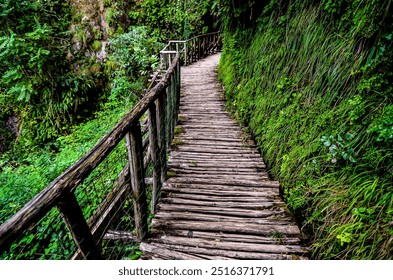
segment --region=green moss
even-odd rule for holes
[[[101,41],[97,40],[95,40],[92,44],[92,49],[95,51],[100,51],[102,47],[102,45]]]
[[[393,198],[392,183],[393,152],[391,147],[393,88],[389,81],[392,77],[392,37],[385,33],[389,26],[388,21],[370,26],[363,22],[375,23],[385,5],[373,8],[365,1],[355,1],[358,5],[355,15],[357,21],[348,22],[349,13],[326,6],[329,1],[322,1],[325,6],[315,5],[315,1],[293,1],[282,9],[278,1],[271,1],[270,14],[262,14],[253,28],[243,28],[251,24],[235,20],[224,36],[224,47],[219,67],[219,76],[225,87],[228,106],[239,121],[248,126],[262,152],[272,176],[281,182],[284,196],[290,208],[298,217],[312,241],[313,257],[327,259],[392,259],[393,245],[390,238],[393,228],[391,220]],[[371,8],[375,13],[360,23],[358,15]],[[380,37],[367,39],[379,33]]]

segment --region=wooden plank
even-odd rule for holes
[[[245,142],[240,139],[236,138],[220,138],[215,136],[205,137],[199,135],[195,136],[192,136],[182,135],[181,139],[188,140],[205,141],[216,142],[221,143],[219,142],[229,143],[229,142],[242,144]],[[248,142],[247,144],[249,144]]]
[[[284,203],[282,201],[280,205],[280,203],[272,201],[250,202],[249,203],[217,201],[207,201],[191,199],[174,198],[166,197],[161,199],[162,204],[163,203],[175,204],[192,205],[198,206],[215,207],[231,208],[242,209],[247,209],[260,210],[267,209],[280,206]]]
[[[131,232],[117,231],[116,231],[111,230],[107,232],[103,238],[105,240],[112,240],[125,241],[133,243],[136,243],[140,241],[136,235],[136,234]]]
[[[260,192],[265,192],[267,196],[268,195],[274,195],[278,196],[279,194],[279,188],[252,187],[246,186],[238,186],[217,184],[211,183],[212,184],[200,183],[187,184],[170,182],[166,181],[170,186],[175,187],[179,189],[190,188],[188,189],[202,190],[233,191],[239,191]],[[273,181],[267,181],[266,182],[270,183]]]
[[[211,140],[213,141],[196,140],[194,139],[190,140],[183,137],[181,139],[179,138],[175,138],[175,140],[177,140],[182,143],[180,144],[183,146],[190,146],[194,145],[198,146],[202,146],[210,148],[214,147],[221,148],[247,148],[245,149],[255,148],[253,145],[252,147],[248,144],[244,143],[240,141],[236,142],[229,142],[217,141]]]
[[[255,225],[247,224],[247,225],[222,222],[209,223],[198,221],[200,222],[194,221],[171,221],[157,220],[153,219],[152,223],[154,228],[162,228],[168,231],[172,229],[179,229],[207,231],[214,231],[230,233],[257,234],[255,235],[269,236],[277,234],[283,234],[287,236],[297,237],[301,237],[299,229],[296,225],[287,225],[283,226],[275,225]]]
[[[175,146],[175,150],[181,152],[186,151],[184,152],[200,153],[214,155],[219,154],[228,155],[232,154],[236,155],[240,154],[245,155],[255,155],[259,156],[259,154],[255,151],[246,148],[238,147],[239,148],[219,147],[198,146],[184,145],[177,145],[179,146]]]
[[[245,219],[244,217],[234,217],[226,213],[222,213],[222,215],[216,214],[217,215],[189,212],[176,212],[174,211],[168,212],[161,211],[156,213],[155,219],[168,220],[196,221],[215,222],[229,222],[245,224],[252,224],[275,225],[286,225],[293,224],[292,220],[288,218],[279,218],[275,215],[274,219],[258,218],[249,218]]]
[[[191,176],[200,177],[213,176],[215,177],[218,173],[221,177],[227,175],[230,177],[233,176],[237,178],[252,177],[256,180],[260,179],[267,180],[268,176],[267,175],[263,176],[261,171],[261,175],[257,175],[256,171],[252,170],[243,170],[245,169],[237,170],[227,170],[223,169],[219,170],[202,169],[182,168],[171,168],[170,166],[169,171],[172,174],[176,173],[176,176]]]
[[[168,163],[172,166],[183,166],[185,165],[193,167],[212,167],[217,168],[222,167],[224,168],[229,167],[238,169],[247,168],[251,168],[264,169],[267,167],[262,160],[254,159],[250,161],[249,159],[245,158],[238,158],[230,157],[226,158],[222,157],[218,158],[207,158],[203,157],[197,158],[185,156],[181,158],[169,157]]]
[[[256,253],[257,252],[236,251],[231,251],[216,249],[209,249],[196,247],[176,245],[155,243],[150,243],[150,251],[159,248],[164,248],[168,250],[179,252],[189,253],[190,254],[194,254],[198,256],[203,255],[209,255],[217,257],[223,257],[218,259],[232,258],[237,259],[244,259],[267,260],[290,260],[294,258],[290,255],[282,254]],[[143,248],[146,248],[146,243],[143,243]],[[184,259],[180,257],[179,259]]]
[[[220,197],[246,197],[251,198],[255,197],[259,199],[264,197],[269,198],[273,198],[277,197],[277,193],[268,191],[260,191],[260,189],[255,189],[251,190],[242,188],[241,190],[232,190],[230,187],[226,190],[222,189],[220,190],[208,188],[204,189],[200,188],[190,188],[189,186],[185,187],[175,187],[170,184],[165,184],[162,189],[163,193],[170,192],[173,194],[179,193],[184,194],[196,194],[213,196]]]
[[[286,214],[284,209],[265,209],[261,210],[243,209],[232,208],[218,207],[196,206],[192,205],[167,204],[159,204],[158,209],[162,211],[179,211],[199,213],[205,213],[220,214],[225,213],[229,216],[248,218],[250,217],[255,218],[264,218],[276,216],[281,216]]]
[[[203,238],[209,240],[213,240],[227,242],[237,242],[257,244],[278,244],[297,245],[302,243],[302,239],[294,237],[276,236],[266,236],[243,234],[238,234],[217,232],[197,231],[192,231],[193,238]],[[187,237],[190,235],[188,230],[171,230],[171,236],[178,236]]]
[[[214,155],[214,157],[210,154],[206,154],[198,153],[200,154],[182,152],[181,154],[177,151],[173,149],[171,158],[169,160],[172,162],[179,162],[186,161],[191,163],[194,162],[198,162],[215,163],[219,162],[226,163],[237,163],[242,165],[251,164],[260,164],[264,165],[264,163],[258,156],[249,155],[246,157],[242,155],[222,155],[218,154]]]
[[[302,247],[298,245],[263,244],[240,243],[238,242],[225,242],[221,240],[217,241],[213,240],[208,240],[200,238],[192,238],[173,236],[164,235],[156,239],[150,241],[160,243],[171,245],[180,245],[184,246],[204,248],[209,249],[216,249],[230,251],[238,251],[255,252],[262,253],[285,254],[303,254],[307,251]]]
[[[246,166],[239,165],[233,164],[235,163],[230,164],[219,162],[209,163],[197,162],[191,163],[186,161],[183,163],[176,163],[170,162],[168,166],[173,172],[184,170],[195,171],[199,171],[204,172],[202,171],[216,172],[217,174],[221,174],[227,172],[232,172],[233,174],[240,173],[250,173],[255,174],[257,171],[262,173],[266,172],[264,167],[261,167],[255,164]]]
[[[274,181],[264,181],[252,182],[245,180],[237,180],[239,179],[233,180],[218,179],[210,178],[194,178],[186,177],[188,178],[182,177],[172,177],[167,180],[169,183],[182,184],[196,184],[217,185],[238,186],[259,188],[277,188],[279,187],[279,183]]]
[[[191,254],[189,254],[186,252],[180,252],[175,250],[171,250],[162,246],[159,245],[161,244],[141,243],[140,246],[141,251],[145,254],[148,253],[154,254],[157,258],[161,258],[169,260],[174,260],[178,259],[185,260],[200,260],[205,259]]]
[[[255,183],[261,180],[262,181],[268,181],[268,178],[267,173],[255,173],[251,174],[253,175],[238,174],[234,173],[230,174],[223,174],[217,175],[218,174],[220,173],[214,172],[212,173],[216,175],[213,175],[209,174],[210,173],[205,173],[187,172],[187,170],[183,170],[183,172],[179,174],[172,174],[171,177],[178,178],[186,179],[187,178],[197,179],[202,178],[200,179],[205,179],[208,177],[212,178],[212,180],[218,180],[229,181],[240,180],[251,183]]]
[[[225,202],[241,202],[245,203],[249,202],[251,203],[266,202],[273,202],[278,203],[283,201],[279,197],[265,196],[250,196],[245,193],[241,196],[214,196],[209,194],[203,193],[196,193],[192,194],[172,192],[171,193],[163,192],[162,197],[165,198],[167,197],[172,198],[177,198],[193,200],[202,201]]]
[[[182,161],[186,160],[190,161],[200,161],[215,162],[218,160],[225,162],[225,161],[232,162],[241,161],[241,164],[255,164],[259,163],[264,165],[264,161],[256,154],[217,154],[198,152],[199,153],[184,151],[180,151],[173,149],[171,153],[170,161]]]

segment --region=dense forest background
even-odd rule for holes
[[[224,47],[218,72],[226,91],[228,107],[236,118],[256,140],[274,178],[281,181],[283,196],[309,238],[313,258],[328,259],[393,259],[393,86],[390,82],[393,78],[393,4],[391,0],[258,0],[145,0],[118,1],[114,0],[89,1],[85,0],[0,0],[0,224],[16,212],[30,199],[92,147],[143,95],[150,74],[158,65],[158,52],[169,38],[185,39],[194,35],[220,29],[224,38]],[[35,252],[26,252],[25,259]]]

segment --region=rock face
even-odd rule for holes
[[[107,9],[104,4],[104,0],[93,1],[87,0],[71,0],[70,3],[73,7],[76,14],[73,18],[80,18],[79,22],[74,22],[71,26],[71,31],[75,33],[75,34],[72,40],[72,56],[82,52],[88,57],[91,58],[95,57],[97,62],[103,62],[107,59],[106,44],[108,38],[109,28],[108,24],[106,20],[107,14]]]
[[[13,115],[7,117],[3,120],[0,120],[0,122],[4,122],[0,124],[0,152],[5,152],[8,148],[6,143],[14,140],[19,138],[20,133],[20,129],[21,125],[19,116],[17,114],[13,114]]]
[[[6,126],[9,131],[16,137],[18,137],[20,134],[20,121],[18,116],[17,115],[13,115],[9,117],[8,118],[6,121]]]

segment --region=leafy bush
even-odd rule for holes
[[[70,126],[86,116],[92,109],[93,101],[97,98],[95,85],[92,77],[86,74],[71,72],[70,65],[66,58],[69,36],[67,32],[69,27],[70,13],[69,6],[62,1],[13,1],[5,0],[1,2],[2,10],[0,17],[0,107],[4,118],[6,114],[17,114],[21,120],[22,128],[22,134],[20,140],[26,145],[40,143],[56,137],[69,130]]]

